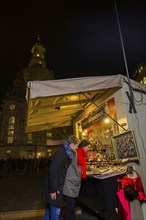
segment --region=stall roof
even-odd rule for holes
[[[30,132],[42,130],[48,130],[49,128],[56,127],[68,126],[72,124],[72,119],[74,118],[86,108],[89,103],[89,99],[93,101],[105,93],[108,89],[118,89],[122,87],[124,82],[128,82],[127,77],[120,75],[112,75],[110,76],[96,76],[90,77],[74,78],[58,80],[34,81],[29,81],[27,85],[27,92],[28,108],[27,119],[26,132]],[[135,81],[131,80],[131,84],[132,88],[146,93],[146,86],[139,83]]]

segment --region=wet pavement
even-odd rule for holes
[[[44,211],[45,205],[42,199],[41,194],[42,185],[45,174],[41,173],[33,174],[28,174],[18,173],[16,174],[6,174],[4,175],[0,174],[0,220],[18,219],[19,220],[25,219],[30,220],[43,220]],[[99,218],[96,213],[85,206],[79,201],[78,203],[77,201],[77,210],[76,220],[100,220],[103,218]],[[63,206],[61,210],[61,216],[60,220],[64,219],[64,215],[65,207]]]

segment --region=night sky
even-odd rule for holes
[[[56,79],[74,77],[102,75],[110,75],[119,74],[126,75],[126,72],[118,26],[114,1],[106,0],[57,0],[43,0],[39,1],[35,0],[0,0],[0,46],[1,50],[0,57],[0,79],[1,83],[0,92],[0,98],[2,99],[11,82],[15,79],[18,72],[23,68],[27,66],[31,56],[31,48],[36,43],[38,34],[40,35],[40,40],[46,49],[46,60],[48,68],[54,70],[54,75]],[[122,35],[128,68],[130,77],[136,69],[139,63],[146,62],[146,0],[116,0]]]

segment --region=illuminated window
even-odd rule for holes
[[[14,130],[14,125],[9,125],[9,130]]]
[[[8,130],[7,143],[13,143],[14,139],[14,133],[15,121],[15,117],[13,116],[9,118]]]
[[[27,136],[27,143],[32,143],[32,133],[28,133]]]
[[[9,118],[9,124],[13,124],[14,126],[15,122],[15,116],[14,118],[13,116]]]
[[[52,138],[52,133],[51,132],[47,132],[47,139]]]
[[[146,85],[146,77],[142,77],[144,78],[139,82]]]
[[[146,86],[146,77],[143,77],[143,84],[145,84]]]
[[[9,148],[7,151],[6,149],[6,154],[10,154],[11,152],[11,150]]]
[[[6,149],[5,155],[6,153],[6,157],[10,157],[11,153],[11,150],[9,148],[7,151]]]
[[[141,66],[141,70],[143,70],[143,66]]]
[[[8,131],[8,134],[7,143],[13,143],[14,137],[14,131]]]

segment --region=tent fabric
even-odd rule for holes
[[[57,80],[35,81],[31,81],[27,83],[29,84],[27,85],[30,90],[30,98],[32,99],[38,97],[54,96],[56,95],[74,93],[88,91],[92,91],[96,90],[112,88],[117,87],[122,87],[123,83],[124,82],[128,82],[127,78],[126,77],[119,74],[120,75],[100,76],[84,77],[80,78],[76,78]],[[133,80],[131,80],[131,84],[132,88],[146,92],[146,86],[137,82]]]
[[[93,100],[93,101],[102,95],[104,95],[107,90],[112,89],[114,93],[114,91],[122,87],[124,82],[128,82],[125,76],[119,75],[114,75],[110,76],[102,76],[75,78],[59,80],[34,81],[28,82],[27,87],[28,85],[27,94],[28,106],[27,119],[26,132],[30,132],[43,130],[47,130],[53,127],[59,127],[70,126],[74,118],[79,114],[84,111],[84,109],[88,106],[90,102],[89,100]],[[132,88],[141,91],[146,92],[146,86],[143,85],[135,81],[131,80]]]

